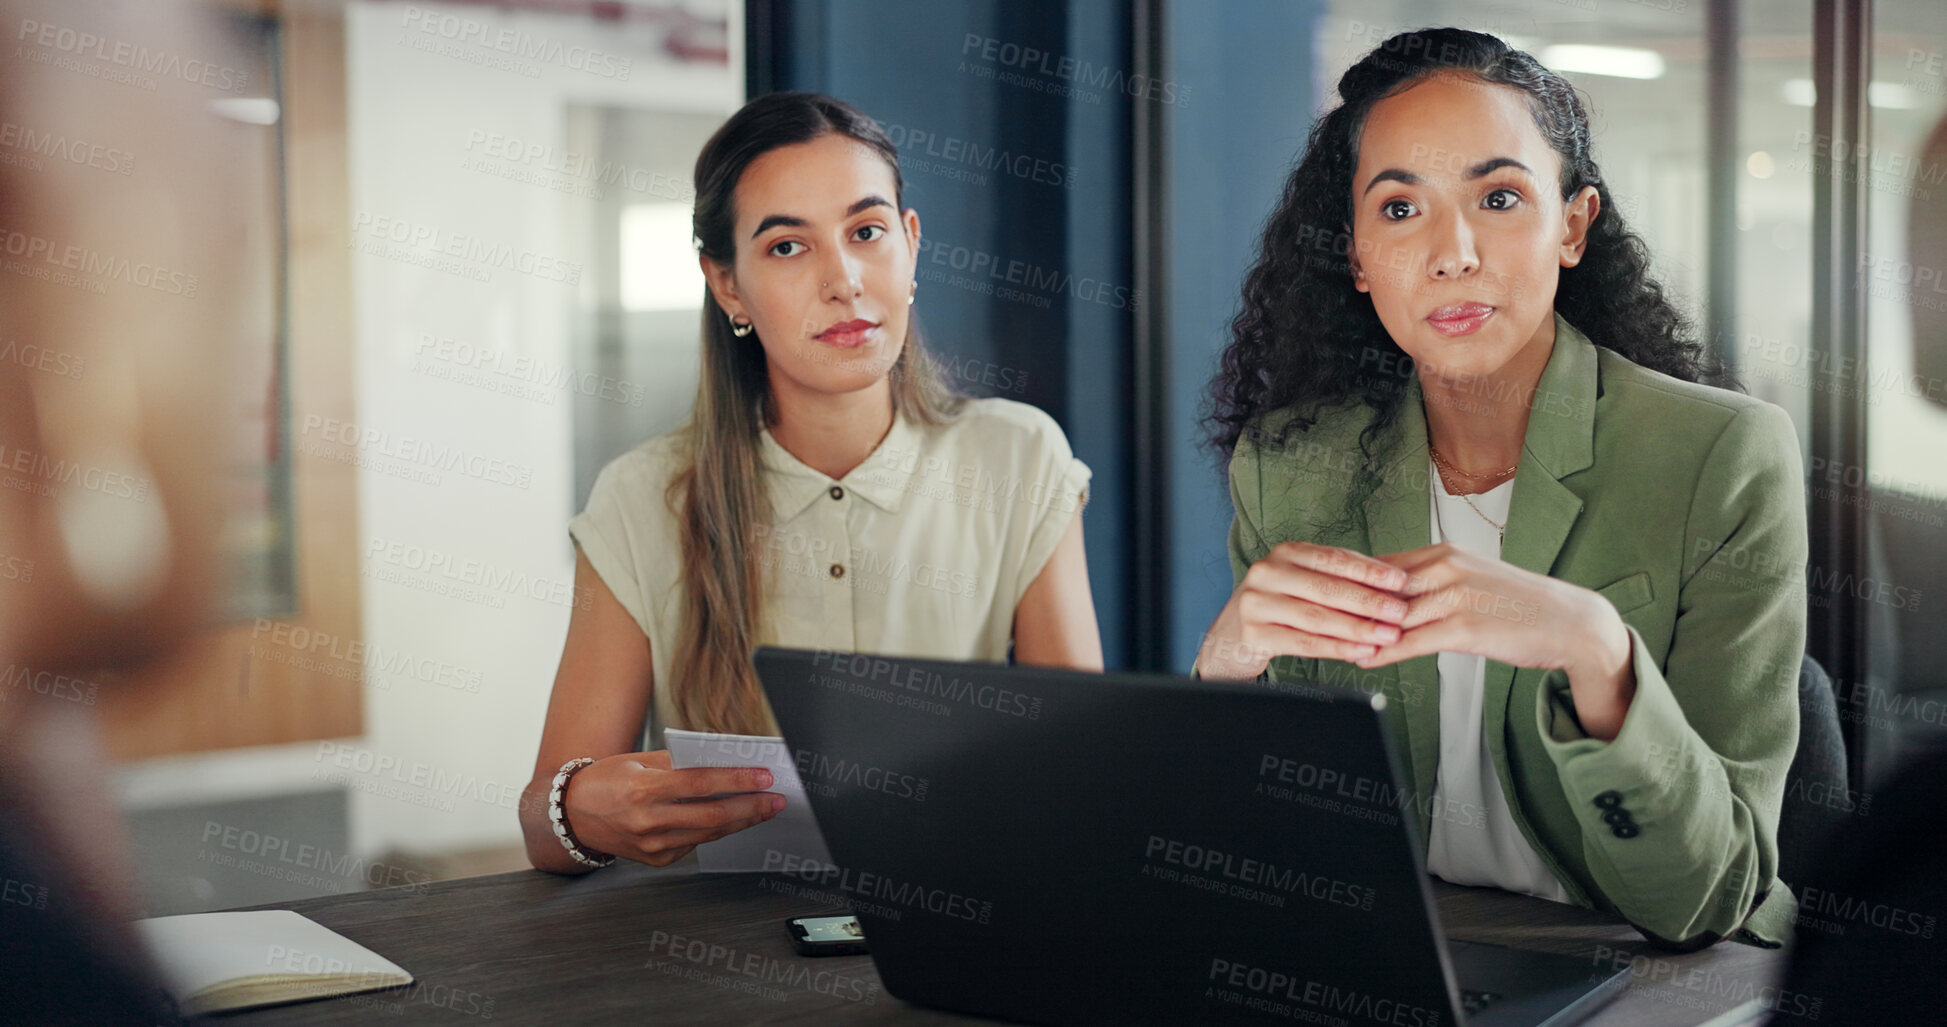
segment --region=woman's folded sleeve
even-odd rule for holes
[[[570,521],[569,535],[605,585],[643,630],[646,637],[652,633],[638,572],[637,541],[630,531],[632,523],[627,513],[631,503],[661,503],[664,499],[643,486],[630,455],[611,463],[599,473],[584,510]],[[587,597],[576,595],[575,608],[585,608]],[[639,506],[635,508],[655,512],[656,506]]]
[[[1760,944],[1782,944],[1796,910],[1791,895],[1777,879],[1777,821],[1798,733],[1796,680],[1806,637],[1805,571],[1807,552],[1802,473],[1795,430],[1781,409],[1765,404],[1746,407],[1728,423],[1707,457],[1695,486],[1687,524],[1678,610],[1669,652],[1661,667],[1637,630],[1630,628],[1636,691],[1619,734],[1608,743],[1590,738],[1579,728],[1565,674],[1553,672],[1538,695],[1540,731],[1580,825],[1589,871],[1608,900],[1649,939],[1676,949],[1700,948],[1741,929]]]

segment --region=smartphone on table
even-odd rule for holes
[[[854,915],[844,915],[797,917],[786,921],[786,928],[797,951],[806,956],[856,955],[868,952],[862,929]]]

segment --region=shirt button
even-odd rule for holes
[[[834,500],[841,500],[844,496],[844,490],[841,486],[834,485],[829,491],[830,497]]]
[[[1631,822],[1612,826],[1612,834],[1619,839],[1627,839],[1635,837],[1639,834],[1639,828]]]
[[[1618,791],[1608,790],[1597,795],[1593,801],[1596,806],[1603,809],[1613,809],[1622,805],[1623,798]]]
[[[1626,810],[1618,807],[1606,811],[1603,815],[1603,820],[1614,827],[1632,823],[1632,819]]]
[[[845,573],[845,569],[842,564],[832,564],[829,570],[830,575],[835,579],[842,578]]]

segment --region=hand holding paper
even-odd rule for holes
[[[582,768],[571,781],[564,801],[571,832],[584,849],[664,867],[682,858],[698,845],[741,831],[772,818],[785,803],[784,796],[771,791],[773,773],[763,767],[748,765],[676,768],[669,751],[659,750],[606,757]]]
[[[766,822],[696,847],[701,867],[705,872],[745,872],[777,870],[786,855],[799,861],[831,864],[829,851],[813,817],[800,776],[784,740],[778,737],[725,734],[667,729],[664,735],[673,767],[762,767],[771,771],[775,781],[770,791],[786,797],[785,809]]]

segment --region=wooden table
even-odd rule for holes
[[[418,981],[410,987],[222,1016],[223,1027],[269,1024],[758,1024],[781,1023],[908,1024],[987,1022],[909,1005],[884,993],[869,956],[799,958],[781,927],[787,917],[832,912],[828,906],[791,893],[797,882],[778,875],[698,875],[693,858],[666,869],[624,863],[584,877],[568,878],[529,871],[314,899],[277,906],[296,910],[406,967]],[[1493,890],[1434,883],[1444,926],[1451,937],[1571,954],[1589,960],[1592,973],[1604,967],[1630,968],[1633,982],[1590,1023],[1637,1025],[1696,1025],[1753,997],[1783,970],[1780,953],[1727,942],[1693,954],[1675,955],[1652,948],[1625,924],[1599,913]]]

